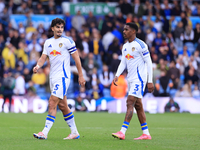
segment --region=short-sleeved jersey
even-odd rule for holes
[[[61,38],[56,39],[53,37],[49,39],[46,40],[44,44],[43,53],[44,54],[48,56],[50,61],[50,78],[54,78],[61,77],[70,78],[71,73],[70,68],[70,54],[72,54],[77,50],[74,42],[71,38],[64,36],[59,37]]]
[[[141,40],[137,38],[135,40],[129,43],[130,42],[128,42],[123,45],[122,52],[122,61],[126,64],[128,73],[127,77],[128,81],[128,82],[139,81],[147,82],[147,67],[143,58],[147,57],[149,54],[150,56],[149,51],[147,45]]]

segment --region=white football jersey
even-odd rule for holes
[[[72,54],[77,50],[74,42],[71,38],[64,36],[59,37],[61,38],[56,39],[53,37],[49,39],[46,40],[44,44],[43,53],[44,54],[48,56],[50,61],[50,78],[54,78],[61,77],[70,78],[71,73],[70,70],[70,54]]]
[[[128,82],[138,81],[143,82],[147,82],[147,67],[145,63],[144,58],[151,54],[149,52],[147,45],[141,40],[137,38],[135,40],[129,43],[130,42],[128,42],[123,45],[122,52],[122,63],[126,63],[125,64],[127,67],[128,74],[127,77]]]

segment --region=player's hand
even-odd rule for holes
[[[115,78],[113,80],[114,85],[117,86],[118,86],[116,82],[118,81],[118,77],[116,75]]]
[[[154,86],[153,83],[149,83],[147,84],[148,90],[151,94],[154,90]]]
[[[86,81],[85,80],[83,76],[79,76],[79,85],[84,86],[85,86]]]
[[[37,73],[38,69],[40,68],[39,65],[36,65],[33,69],[33,73]]]

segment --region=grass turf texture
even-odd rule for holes
[[[59,150],[68,150],[72,149],[77,150],[113,150],[148,149],[154,150],[171,149],[188,149],[193,150],[200,149],[200,115],[192,114],[168,114],[170,113],[162,114],[147,114],[147,121],[152,138],[151,140],[134,141],[132,138],[139,137],[142,133],[136,114],[134,114],[131,122],[127,131],[125,140],[119,140],[112,137],[111,133],[119,131],[123,122],[125,114],[94,113],[78,113],[74,113],[77,126],[81,137],[77,140],[63,140],[70,132],[70,130],[63,118],[62,113],[57,113],[56,120],[48,136],[48,140],[38,140],[33,137],[33,132],[37,133],[43,129],[45,122],[46,114],[39,114],[27,113],[29,114],[0,113],[0,150],[33,150],[37,149],[52,150],[58,149]]]

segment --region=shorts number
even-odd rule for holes
[[[58,90],[58,88],[59,84],[56,84],[54,90]]]
[[[135,84],[135,88],[133,94],[136,94],[136,90],[137,91],[140,89],[138,87],[140,86],[137,84]]]
[[[58,88],[59,84],[56,84],[54,90],[54,92],[52,93],[56,94],[56,90],[58,90]]]

